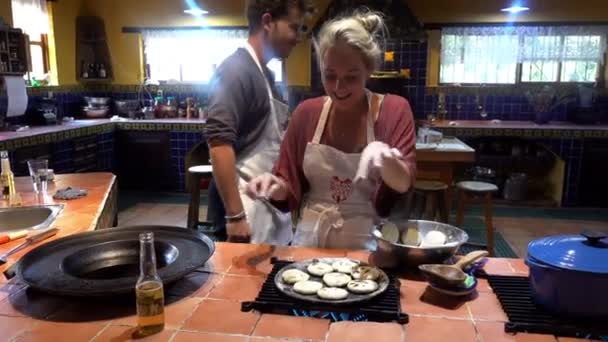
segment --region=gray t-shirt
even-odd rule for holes
[[[240,48],[223,61],[217,69],[211,82],[210,95],[208,107],[208,116],[205,127],[204,132],[207,141],[217,140],[232,144],[238,157],[238,154],[257,140],[263,132],[268,121],[270,110],[270,104],[264,79],[252,57],[245,49]],[[267,66],[262,66],[273,91],[273,95],[276,100],[281,98],[274,84],[274,76]]]

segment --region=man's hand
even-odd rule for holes
[[[252,179],[247,185],[246,192],[251,198],[256,199],[261,197],[267,199],[271,199],[277,201],[282,201],[287,199],[288,191],[285,182],[280,178],[269,173],[265,173]]]
[[[251,236],[251,229],[246,219],[242,219],[236,222],[227,222],[226,227],[228,238],[228,242],[236,242],[245,243],[250,242]]]

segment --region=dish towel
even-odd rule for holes
[[[68,188],[56,190],[56,192],[53,196],[54,199],[66,200],[75,199],[86,196],[88,194],[87,190],[75,188],[67,187]]]

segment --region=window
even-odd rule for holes
[[[30,84],[41,83],[49,83],[49,56],[48,45],[49,19],[47,9],[46,0],[11,0],[14,27],[22,29],[29,37],[29,48],[32,70],[24,77],[29,80]]]
[[[447,28],[442,30],[441,49],[440,83],[477,83],[512,84],[523,82],[594,82],[599,74],[606,45],[607,27],[515,27],[503,26],[501,27],[469,27]]]
[[[149,71],[149,76],[151,80],[173,83],[209,83],[216,67],[227,57],[233,53],[236,49],[245,45],[248,34],[247,29],[202,29],[198,30],[172,29],[143,30],[144,53],[145,63]],[[284,81],[283,68],[283,62],[279,60],[272,60],[266,65],[275,75],[275,80],[278,84]]]

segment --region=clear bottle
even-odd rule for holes
[[[99,65],[99,78],[105,79],[107,76],[106,70],[104,64],[102,63],[100,64]]]
[[[158,333],[164,329],[164,301],[163,284],[157,273],[153,233],[149,232],[139,234],[140,242],[140,275],[136,284],[136,298],[138,323],[137,336],[143,337]]]
[[[5,200],[10,200],[16,195],[14,179],[14,175],[11,169],[10,161],[8,155],[8,151],[1,151],[0,154],[1,162],[1,166],[0,183],[2,187],[2,198]]]

